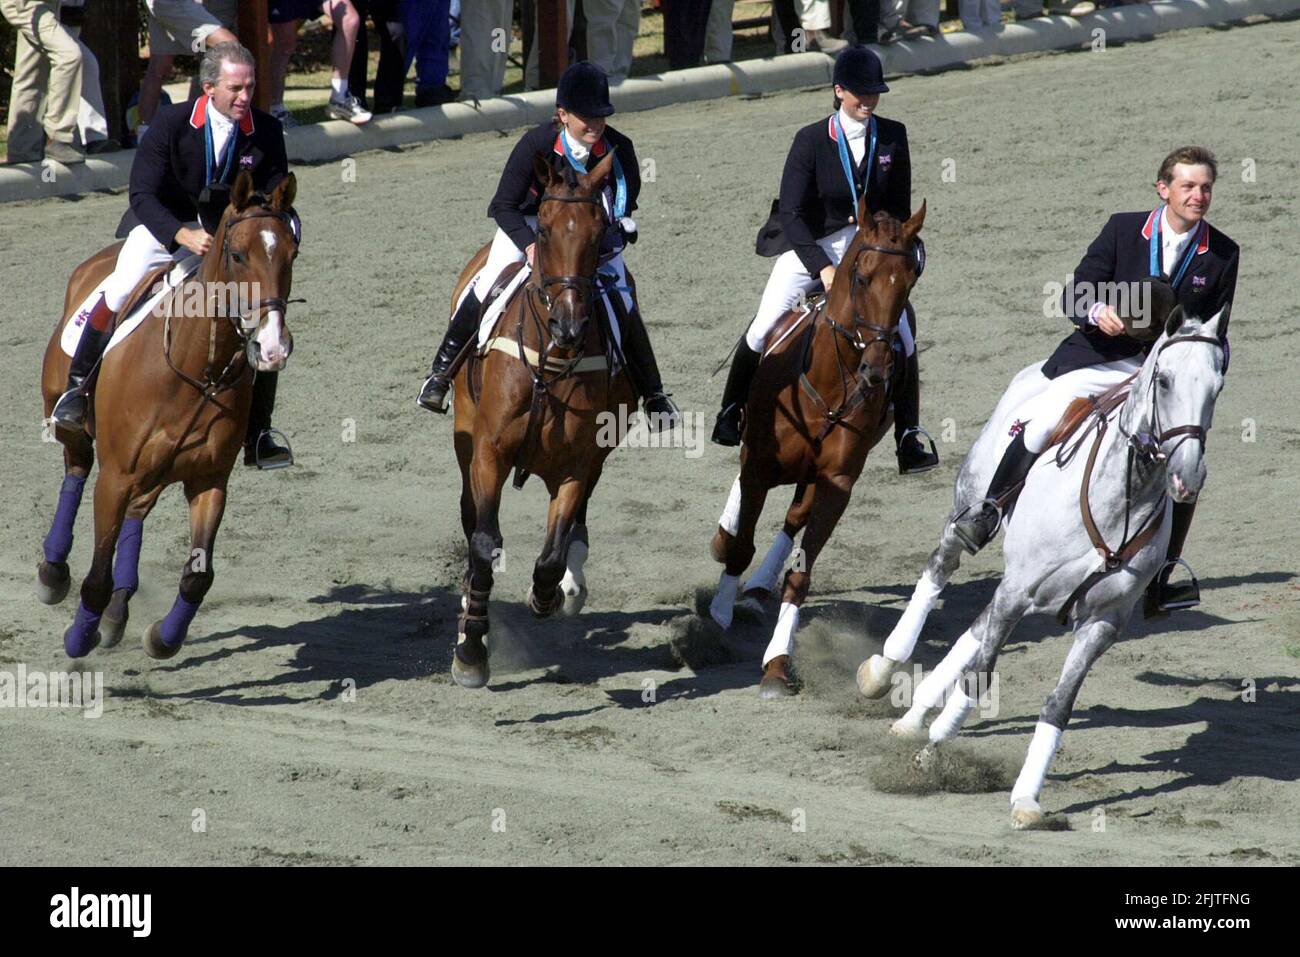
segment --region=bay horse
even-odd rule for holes
[[[244,439],[253,391],[253,370],[270,372],[283,368],[293,347],[285,320],[297,242],[290,220],[297,180],[290,173],[266,196],[253,192],[251,175],[242,170],[232,188],[231,199],[196,275],[165,294],[134,331],[104,354],[99,366],[87,432],[58,429],[55,434],[64,447],[65,476],[38,576],[38,598],[49,605],[61,602],[69,590],[73,528],[84,485],[97,457],[99,469],[94,491],[94,550],[73,622],[64,633],[64,649],[71,658],[84,657],[102,642],[106,648],[120,641],[128,619],[128,604],[138,585],[138,564],[143,522],[166,486],[182,482],[190,510],[191,546],[183,567],[178,596],[166,617],[147,628],[142,642],[148,656],[160,660],[176,655],[214,578],[212,550],[225,505],[228,478]],[[113,271],[120,242],[97,253],[75,268],[68,282],[64,310],[43,356],[42,393],[47,420],[65,385],[70,360],[59,341],[77,306]],[[249,300],[248,291],[269,293]]]
[[[498,516],[502,489],[512,467],[516,467],[516,488],[533,472],[544,481],[550,497],[545,542],[535,565],[527,603],[536,618],[580,612],[587,593],[583,571],[588,545],[585,511],[606,458],[618,442],[598,442],[603,420],[636,408],[636,397],[626,373],[614,374],[597,316],[600,311],[597,275],[600,242],[607,226],[600,193],[612,169],[613,152],[585,175],[566,169],[562,177],[543,156],[535,159],[535,173],[544,186],[539,206],[534,272],[510,295],[493,331],[492,347],[483,355],[472,355],[454,378],[454,445],[462,480],[460,512],[469,552],[451,672],[456,683],[467,688],[483,687],[489,679],[488,603],[503,542]],[[461,273],[453,297],[453,306],[487,257],[484,246]]]
[[[991,684],[1000,648],[1025,614],[1052,613],[1062,626],[1072,622],[1073,640],[1058,682],[1043,704],[1023,767],[1011,792],[1012,827],[1020,830],[1049,826],[1038,797],[1082,684],[1091,666],[1114,643],[1164,561],[1170,534],[1172,503],[1195,501],[1206,479],[1205,445],[1223,378],[1229,306],[1206,322],[1189,316],[1175,305],[1131,385],[1122,383],[1098,399],[1078,430],[1057,445],[1073,416],[1069,411],[1051,438],[1056,455],[1044,454],[1030,471],[1013,509],[1005,517],[1004,574],[991,601],[941,661],[913,690],[908,711],[891,726],[892,734],[937,744],[954,737]],[[981,499],[1008,442],[1008,428],[1042,364],[1034,364],[1017,375],[963,463],[955,485],[953,509],[905,611],[880,653],[861,663],[857,687],[869,697],[883,697],[906,664],[935,601],[959,565],[963,549],[952,522]],[[927,715],[939,708],[926,730]]]
[[[775,345],[770,345],[758,368],[745,411],[741,467],[711,545],[712,556],[725,566],[709,614],[723,630],[730,626],[741,576],[754,556],[754,529],[771,488],[794,483],[795,493],[783,527],[756,576],[746,584],[746,594],[762,599],[773,589],[793,547],[793,538],[802,531],[800,556],[785,576],[778,622],[763,660],[760,697],[775,698],[794,694],[790,672],[799,612],[808,594],[813,566],[845,509],[868,454],[893,423],[888,387],[894,370],[894,344],[900,319],[917,276],[913,245],[925,220],[925,203],[904,223],[883,212],[870,216],[861,200],[857,212],[858,230],[837,267],[831,289],[799,334],[786,334],[801,314],[793,310],[774,330]]]

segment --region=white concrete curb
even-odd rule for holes
[[[1151,3],[1103,10],[1077,19],[1060,16],[1039,18],[974,33],[960,32],[877,47],[889,76],[937,70],[980,58],[1084,47],[1094,42],[1094,31],[1101,30],[1107,43],[1153,36],[1163,32],[1237,21],[1253,16],[1286,16],[1300,11],[1300,0],[1155,0]],[[339,120],[309,125],[287,132],[288,157],[295,162],[326,162],[367,150],[381,149],[478,132],[510,130],[543,122],[553,113],[554,90],[544,90],[481,101],[477,108],[462,102],[382,116],[361,128]],[[744,96],[830,84],[833,60],[822,53],[806,53],[681,70],[661,75],[629,79],[612,90],[612,101],[620,111],[628,112],[693,101],[739,95]],[[0,168],[0,202],[28,200],[127,186],[134,150],[96,156],[72,168],[49,162]]]

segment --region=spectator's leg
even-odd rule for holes
[[[463,5],[460,20],[460,52],[461,84],[460,94],[462,98],[486,98],[500,95],[503,86],[512,26],[513,0],[474,0]]]
[[[7,163],[38,162],[44,155],[45,133],[41,118],[43,95],[47,82],[48,64],[38,47],[29,41],[24,31],[18,30],[16,40],[16,55],[10,99],[7,132]]]
[[[150,57],[146,71],[141,83],[138,106],[140,127],[145,127],[151,123],[160,101],[162,88],[173,66],[174,57],[163,54],[155,54]]]
[[[358,30],[356,35],[348,73],[348,86],[352,93],[365,105],[370,104],[367,98],[368,84],[368,40],[367,19],[372,18],[370,0],[352,0],[358,19]]]
[[[879,26],[886,0],[849,0],[848,7],[852,26],[854,41],[860,44],[877,43]]]
[[[831,26],[830,6],[828,0],[798,0],[797,4],[800,26],[806,31],[828,31]]]
[[[331,60],[332,64],[331,77],[332,95],[336,98],[346,97],[348,90],[347,74],[350,69],[355,48],[357,35],[360,25],[360,17],[350,0],[327,0],[322,5],[322,12],[332,18],[334,29]]]
[[[941,13],[941,0],[911,0],[910,6],[912,23],[921,26],[930,26],[937,29],[940,21]]]
[[[99,64],[94,54],[80,39],[80,28],[76,28],[73,32],[81,48],[82,60],[82,87],[79,92],[78,107],[78,136],[83,149],[100,148],[108,143],[108,125],[100,77]]]
[[[641,15],[641,0],[623,0],[615,28],[616,43],[615,50],[614,70],[609,77],[611,83],[621,82],[630,75],[633,59],[634,45],[638,35]],[[699,33],[702,35],[702,24]]]
[[[793,30],[799,27],[798,14],[796,7],[796,0],[773,0],[772,7],[772,12],[771,34],[778,54],[790,52],[792,44],[792,36]]]
[[[710,0],[663,0],[662,13],[664,28],[664,47],[671,69],[681,69],[699,65],[703,55],[705,35],[709,17]]]
[[[57,3],[18,4],[6,3],[6,7],[21,8],[22,15],[17,31],[47,63],[43,87],[44,109],[43,128],[51,140],[72,147],[76,136],[82,81],[82,47],[59,21],[56,12]]]
[[[895,38],[907,4],[907,0],[879,0],[879,38],[884,42]]]
[[[712,0],[705,30],[704,59],[709,63],[731,62],[734,36],[732,24],[735,0]]]
[[[373,8],[380,42],[380,57],[374,84],[374,104],[376,112],[387,112],[402,108],[406,71],[406,41],[399,0],[374,0]]]
[[[583,7],[587,24],[586,38],[588,59],[607,73],[612,81],[616,63],[618,42],[617,24],[623,0],[583,0]]]
[[[406,22],[408,38],[408,59],[414,59],[417,77],[417,107],[445,103],[454,98],[446,83],[449,65],[450,27],[448,17],[448,0],[426,0],[416,3],[408,1],[403,8],[408,11]]]
[[[999,0],[981,0],[982,19],[986,27],[1000,28],[1001,24],[1001,8]]]
[[[538,39],[535,34],[536,30],[536,0],[521,0],[528,5],[532,13],[532,22],[534,29],[534,35],[526,38],[525,88],[530,90],[538,88],[540,82],[538,44]],[[566,0],[566,22],[572,31],[575,19],[575,0]],[[595,0],[584,0],[584,9],[588,9]]]
[[[958,0],[959,15],[964,29],[968,31],[976,31],[982,29],[980,6],[982,0]]]
[[[270,23],[271,41],[269,81],[270,89],[269,99],[273,112],[277,107],[283,110],[287,71],[292,55],[296,47],[301,20],[292,20],[281,23]]]

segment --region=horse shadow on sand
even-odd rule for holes
[[[342,693],[392,680],[442,679],[451,684],[450,665],[460,607],[460,589],[437,586],[418,592],[361,584],[336,586],[309,601],[330,610],[324,616],[285,625],[249,624],[192,638],[178,660],[156,664],[150,674],[186,673],[252,653],[279,651],[293,656],[273,674],[156,696],[182,700],[195,699],[246,706],[287,704],[337,699]],[[683,674],[659,685],[656,699],[705,696],[757,680],[747,671],[714,665],[735,662],[737,654],[720,646],[688,649],[685,660],[679,647],[680,629],[672,621],[689,617],[684,608],[654,608],[632,611],[587,609],[575,618],[534,619],[521,601],[493,601],[489,643],[494,671],[487,692],[506,692],[539,683],[582,684],[628,674],[628,696],[616,689],[608,692],[615,706],[642,706],[642,675],[648,672],[679,671]],[[325,692],[316,692],[320,682],[328,684]]]

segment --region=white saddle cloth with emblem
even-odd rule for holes
[[[112,349],[138,327],[162,299],[196,273],[202,262],[202,256],[192,255],[178,263],[164,276],[158,290],[138,301],[128,314],[120,317],[105,352]],[[74,357],[82,335],[86,316],[103,292],[104,283],[100,283],[73,312],[74,317],[64,325],[60,345],[66,355]]]

